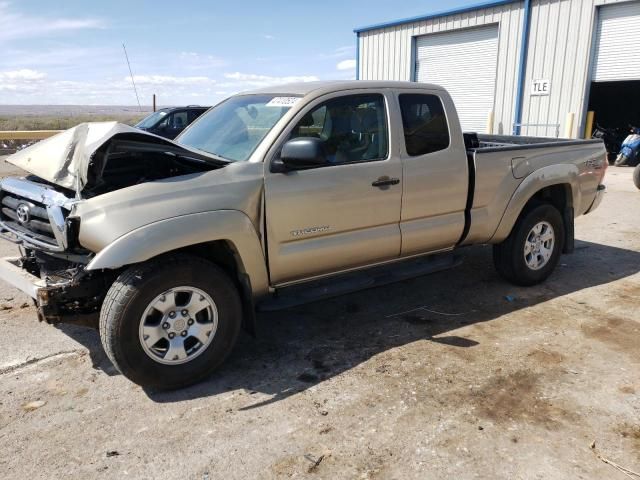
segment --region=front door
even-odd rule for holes
[[[328,165],[309,170],[301,170],[285,173],[272,173],[267,165],[265,192],[268,254],[271,282],[276,285],[397,258],[400,253],[401,241],[399,228],[402,187],[402,167],[389,132],[389,118],[388,99],[381,93],[335,95],[325,100],[319,99],[298,115],[285,135],[286,140],[299,137],[321,138]]]

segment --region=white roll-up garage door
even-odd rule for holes
[[[457,108],[463,131],[485,132],[489,112],[493,109],[496,78],[498,43],[498,25],[489,26],[427,35],[416,38],[416,81],[435,84],[445,87],[451,95]]]
[[[598,82],[628,80],[640,80],[640,1],[603,6],[599,8],[596,48],[592,80]]]

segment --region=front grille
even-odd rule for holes
[[[62,232],[68,211],[66,208],[61,208],[61,201],[64,202],[67,198],[43,185],[21,179],[7,178],[2,181],[2,189],[0,193],[0,220],[4,230],[21,239],[28,244],[33,244],[56,251],[61,251],[67,246]],[[56,231],[53,223],[58,224],[62,227]]]
[[[2,207],[1,211],[4,219],[13,221],[19,224],[23,227],[35,233],[49,235],[53,240],[53,230],[50,224],[45,206],[31,201],[7,194],[2,196],[1,203]],[[29,218],[26,222],[22,222],[18,216],[18,208],[24,208],[28,208]]]

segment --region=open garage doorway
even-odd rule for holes
[[[603,139],[607,147],[609,162],[612,164],[619,152],[620,146],[629,133],[632,127],[640,127],[640,80],[632,80],[628,81],[591,82],[588,111],[594,111],[594,119],[593,130],[599,138]]]
[[[593,112],[593,129],[591,133],[598,138],[602,138],[607,148],[607,156],[611,165],[619,154],[621,144],[630,132],[632,127],[640,127],[640,79],[615,82],[592,82],[589,94],[589,106],[588,110]]]
[[[634,47],[640,43],[640,1],[636,0],[598,7],[598,18],[591,86],[590,86],[588,111],[594,111],[594,121],[597,131],[596,136],[605,140],[610,160],[617,155],[620,145],[630,131],[630,126],[640,127],[640,50]]]
[[[622,128],[627,129],[629,124],[640,128],[640,80],[635,80],[631,81],[599,82],[593,82],[591,85],[588,111],[594,111],[594,120],[596,124],[613,128]]]

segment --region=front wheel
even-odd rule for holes
[[[614,163],[615,166],[623,166],[627,164],[628,158],[627,156],[621,153],[622,154],[619,154]]]
[[[640,164],[639,164],[634,168],[633,177],[633,181],[635,185],[639,190],[640,188]]]
[[[564,245],[565,228],[560,212],[554,206],[547,204],[541,204],[526,211],[521,215],[509,236],[501,243],[493,246],[494,265],[501,276],[515,284],[525,286],[535,285],[545,280],[553,271],[557,264]]]
[[[100,336],[107,355],[118,370],[129,379],[142,386],[169,389],[179,388],[198,382],[212,373],[224,360],[233,348],[241,328],[241,304],[238,292],[230,278],[217,266],[203,259],[186,255],[175,255],[133,266],[120,275],[108,291],[100,314]]]

